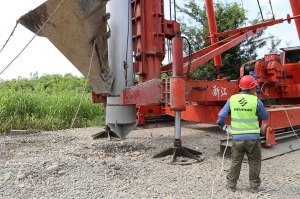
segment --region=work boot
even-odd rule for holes
[[[258,188],[254,189],[256,188],[250,188],[250,192],[255,193],[257,193],[261,191],[261,188],[259,186]]]
[[[225,188],[230,191],[233,192],[234,192],[238,189],[234,188],[231,188],[227,186],[229,185],[225,184]]]

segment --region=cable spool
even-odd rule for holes
[[[261,125],[260,134],[262,136],[266,136],[267,128],[270,127],[268,124],[264,123]]]

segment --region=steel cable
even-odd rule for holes
[[[185,78],[187,79],[189,72],[190,72],[191,62],[192,56],[191,58],[192,53],[190,41],[185,37],[181,37],[187,41],[188,45],[189,56],[188,67]]]
[[[262,21],[264,21],[263,15],[260,5],[259,0],[257,0],[258,5],[260,10],[261,18],[262,16]]]
[[[291,177],[296,175],[299,174],[300,174],[300,169],[298,169],[298,170],[289,175],[286,179],[277,186],[271,189],[264,191],[262,191],[256,195],[256,198],[259,198],[259,196],[263,196],[264,193],[267,193],[274,190],[279,189],[277,188],[282,187],[283,184],[288,183],[290,183],[287,181],[291,180]],[[299,137],[298,136],[293,127],[288,114],[285,108],[283,106],[283,108],[285,112],[290,125],[297,139],[300,141]],[[277,198],[276,195],[275,197]]]
[[[51,19],[53,15],[64,1],[65,0],[61,0],[61,1],[55,9],[51,14],[46,21],[37,32],[33,37],[25,46],[17,55],[0,73],[0,75],[16,60],[20,55],[29,45],[36,37],[39,33],[44,27],[47,22]]]
[[[15,31],[15,30],[17,27],[19,20],[19,18],[16,22],[16,24],[13,30],[8,38],[0,51],[0,53],[1,53],[9,41],[13,35]]]

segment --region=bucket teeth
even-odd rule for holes
[[[104,36],[108,34],[106,18],[107,20],[106,6],[107,0],[66,0],[62,2],[59,0],[48,0],[35,9],[22,16],[19,20],[20,23],[35,34],[38,33],[37,35],[47,37],[62,54],[87,78],[95,93],[109,93],[114,77],[108,65],[107,41],[108,37]],[[91,61],[93,42],[96,41],[96,47],[92,63]],[[91,64],[91,68],[89,73],[90,62]]]

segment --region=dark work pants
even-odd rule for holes
[[[232,160],[231,166],[227,175],[227,183],[228,187],[232,188],[236,188],[237,182],[239,178],[242,163],[244,155],[246,152],[248,158],[249,168],[249,176],[250,186],[252,189],[256,189],[260,186],[261,182],[259,175],[260,175],[261,167],[261,143],[260,139],[258,140],[232,140],[231,160]]]

